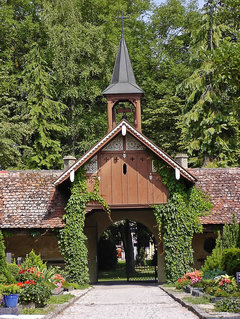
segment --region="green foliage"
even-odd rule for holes
[[[68,279],[81,285],[87,284],[89,280],[88,275],[88,268],[87,249],[85,244],[86,240],[86,236],[83,232],[85,217],[85,212],[86,204],[91,201],[99,202],[109,215],[110,211],[108,206],[105,202],[98,194],[98,179],[96,182],[93,192],[88,192],[84,169],[79,169],[77,173],[71,189],[71,195],[68,201],[64,218],[66,225],[63,230],[60,231],[60,239],[59,243],[61,251],[66,263],[66,270],[68,274]]]
[[[225,224],[223,228],[222,239],[222,243],[223,249],[228,248],[233,248],[238,247],[238,238],[239,226],[236,221],[236,216],[234,213],[232,219],[232,224]]]
[[[172,168],[166,166],[163,162],[155,161],[154,165],[161,177],[163,184],[169,189],[169,199],[167,204],[154,206],[154,213],[158,224],[160,236],[163,242],[165,255],[165,267],[167,280],[173,282],[191,270],[193,263],[192,239],[194,233],[203,231],[198,217],[211,211],[212,206],[205,195],[199,190],[193,187],[189,189],[186,187],[183,181],[176,181]]]
[[[15,284],[11,284],[9,285],[1,285],[0,287],[0,291],[3,295],[18,294],[20,293],[20,287]]]
[[[192,74],[182,82],[181,87],[186,96],[186,105],[182,117],[180,126],[182,133],[182,139],[181,143],[182,147],[186,149],[191,157],[190,160],[194,166],[209,165],[210,162],[217,166],[237,165],[239,162],[238,151],[239,139],[239,127],[238,122],[239,114],[237,105],[233,101],[236,91],[235,87],[227,85],[226,77],[220,61],[224,49],[225,54],[227,50],[223,48],[235,46],[231,36],[235,31],[226,22],[219,18],[220,10],[226,5],[215,0],[207,0],[203,10],[200,23],[191,33],[190,54],[190,62],[194,67]]]
[[[216,246],[213,250],[211,256],[208,256],[205,261],[203,266],[201,269],[204,275],[205,271],[212,270],[219,268],[225,270],[226,270],[226,265],[231,272],[235,266],[237,267],[238,262],[236,259],[236,265],[235,263],[232,269],[229,263],[228,266],[224,262],[224,268],[222,263],[223,249],[236,248],[239,244],[239,226],[236,222],[236,217],[234,213],[233,216],[232,224],[225,224],[223,228],[222,237],[220,231],[218,233],[218,237],[216,242]]]
[[[230,248],[228,249],[224,249],[222,253],[222,268],[226,271],[228,275],[235,276],[237,271],[238,273],[240,270],[240,248]]]
[[[224,275],[226,272],[223,270],[219,268],[215,268],[217,269],[212,269],[206,270],[203,274],[203,279],[213,279],[218,276],[220,275]]]
[[[39,269],[41,271],[47,268],[46,263],[43,263],[42,259],[41,258],[40,254],[38,255],[32,250],[27,256],[24,262],[21,266],[21,268],[26,269],[28,269],[32,267]]]
[[[98,248],[98,269],[101,270],[109,270],[116,269],[117,263],[117,252],[116,247],[114,243],[111,239],[106,239],[101,237],[99,241]]]
[[[49,299],[51,295],[51,291],[50,290],[46,285],[42,284],[33,284],[29,285],[25,285],[21,290],[19,298],[20,302],[20,303],[25,304],[30,302],[34,302],[35,303],[37,307],[44,307]]]
[[[226,312],[239,313],[240,311],[240,299],[236,298],[225,298],[222,300],[218,301],[215,303],[215,307],[216,311],[222,312]]]
[[[19,268],[17,264],[15,263],[9,263],[11,264],[7,264],[7,268],[8,270],[11,274],[13,278],[17,281],[18,281],[19,275]]]
[[[14,278],[13,277],[9,271],[7,267],[6,257],[5,252],[5,248],[3,236],[1,229],[0,232],[0,275],[3,275],[2,277],[3,280],[3,276],[6,278],[6,282],[4,283],[9,283],[9,284],[14,282]]]

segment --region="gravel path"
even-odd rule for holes
[[[85,319],[89,318],[94,319],[151,319],[155,319],[159,318],[164,319],[197,319],[198,317],[180,305],[154,284],[123,284],[113,285],[109,284],[103,285],[98,284],[84,296],[78,300],[61,314],[57,315],[57,319]]]

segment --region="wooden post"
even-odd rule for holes
[[[136,107],[136,129],[140,132],[142,132],[141,127],[141,110],[140,103],[140,99],[136,100],[136,105],[135,103]]]
[[[108,100],[107,108],[108,110],[108,131],[109,133],[112,129],[112,124],[113,126],[112,119],[112,101],[110,100]]]

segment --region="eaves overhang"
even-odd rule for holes
[[[138,140],[159,157],[167,163],[174,169],[178,169],[181,175],[189,181],[194,183],[198,180],[184,168],[176,162],[173,158],[163,151],[151,141],[141,133],[139,132],[126,121],[126,120],[122,120],[119,124],[106,135],[87,152],[61,175],[54,183],[55,186],[59,185],[69,178],[72,171],[76,171],[89,160],[99,151],[115,137],[121,131],[123,126],[126,125],[126,131],[131,134]]]

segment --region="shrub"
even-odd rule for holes
[[[233,294],[239,292],[238,287],[234,278],[226,275],[221,275],[223,276],[219,276],[217,279],[213,280],[203,280],[202,282],[202,286],[205,291],[210,294],[219,297],[226,297]]]
[[[224,249],[222,255],[222,268],[226,271],[228,275],[235,276],[236,272],[239,271],[240,271],[240,248],[230,248],[228,249]]]
[[[117,252],[116,247],[113,241],[109,239],[100,238],[99,242],[98,251],[98,266],[100,270],[107,270],[116,269],[117,263]]]
[[[0,284],[2,284],[6,283],[7,279],[6,279],[5,275],[1,274],[0,275]]]
[[[36,268],[41,271],[46,268],[47,268],[46,263],[43,263],[43,262],[40,255],[35,254],[33,250],[27,255],[27,256],[24,262],[21,266],[23,269]]]
[[[224,299],[215,303],[215,307],[217,311],[224,312],[232,312],[236,313],[240,312],[240,300],[236,298],[227,298],[225,299]]]
[[[20,286],[19,286],[16,284],[12,284],[8,285],[2,285],[0,286],[0,290],[3,295],[18,294],[20,293]]]
[[[17,264],[15,263],[9,263],[11,264],[7,264],[7,268],[8,270],[16,281],[18,281],[20,279],[19,276],[19,268]]]
[[[181,279],[183,278],[179,279],[178,280],[175,284],[176,288],[178,289],[182,289],[183,287],[191,284],[191,280],[189,279]]]
[[[223,269],[217,268],[215,269],[210,270],[210,269],[205,271],[203,275],[203,279],[213,279],[218,276],[221,275],[225,275],[225,271],[221,270]]]
[[[44,307],[49,299],[51,295],[51,290],[43,284],[37,284],[35,285],[26,285],[23,289],[22,287],[20,295],[19,297],[20,303],[24,304],[25,303],[34,302],[36,305],[36,307]]]
[[[14,279],[10,272],[8,271],[7,266],[5,251],[4,239],[3,238],[2,232],[0,229],[0,274],[4,275],[6,279],[6,283],[14,283]]]

